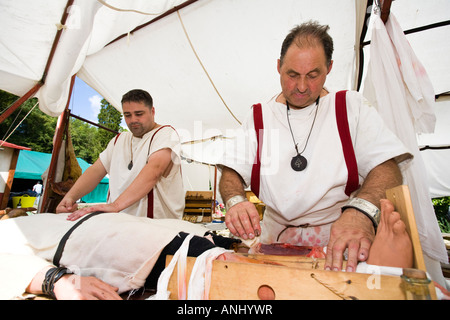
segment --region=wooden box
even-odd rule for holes
[[[213,195],[213,191],[187,191],[185,198],[185,208],[183,218],[183,220],[189,221],[194,223],[211,222],[212,220],[212,214],[215,207]]]

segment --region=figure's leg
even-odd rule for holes
[[[381,217],[376,236],[370,249],[369,256],[367,260],[368,264],[393,267],[408,268],[413,266],[413,250],[412,243],[406,229],[404,222],[402,221],[398,212],[394,211],[394,205],[388,200],[384,199],[380,201],[381,205]]]

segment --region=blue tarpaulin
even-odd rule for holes
[[[42,180],[41,176],[46,171],[50,164],[51,160],[51,154],[25,150],[21,150],[19,155],[14,178],[23,179]],[[106,202],[109,188],[109,180],[107,175],[96,188],[89,194],[82,198],[82,201],[88,203],[93,203]],[[91,165],[81,158],[76,158],[83,172]]]

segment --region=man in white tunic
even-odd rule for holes
[[[358,92],[346,92],[346,99],[349,131],[357,165],[357,177],[360,187],[349,196],[345,191],[349,173],[338,128],[335,107],[335,93],[328,92],[324,87],[326,77],[332,68],[333,41],[327,32],[328,27],[311,22],[297,27],[285,38],[278,63],[282,92],[262,106],[263,137],[260,141],[260,178],[259,197],[266,205],[266,210],[261,228],[258,213],[252,203],[246,201],[244,188],[252,183],[253,167],[258,148],[254,117],[250,115],[242,126],[242,134],[228,146],[221,162],[222,174],[219,188],[227,207],[226,222],[231,232],[245,239],[261,235],[261,243],[285,242],[300,245],[327,245],[326,269],[341,270],[344,250],[348,249],[347,271],[354,271],[358,261],[365,261],[374,237],[380,205],[380,199],[385,198],[385,190],[402,184],[402,176],[398,164],[412,156],[394,134],[388,130],[377,113]]]
[[[122,101],[123,114],[130,132],[124,132],[112,139],[97,161],[89,168],[85,172],[66,195],[57,208],[57,213],[73,212],[67,219],[75,220],[87,213],[98,211],[109,212],[125,212],[133,215],[152,218],[167,218],[178,219],[182,217],[185,201],[181,170],[180,151],[181,147],[177,132],[170,126],[161,126],[155,122],[155,109],[153,105],[153,100],[149,93],[143,90],[136,89],[129,92],[123,96]],[[95,187],[108,172],[110,179],[110,186],[108,203],[77,210],[76,201],[94,189]]]

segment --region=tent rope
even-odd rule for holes
[[[202,62],[195,49],[191,41],[180,14],[177,10],[177,14],[184,32],[189,43],[191,48],[193,51],[197,59],[205,73],[213,87],[216,92],[226,108],[236,121],[241,125],[241,123],[228,106],[218,90],[210,76]]]
[[[121,9],[113,6],[109,4],[104,0],[97,0],[98,2],[107,7],[113,10],[121,12],[132,12],[144,15],[159,15],[163,12],[155,13],[148,13],[137,10],[131,9]]]
[[[35,108],[39,103],[40,102],[36,102],[36,103],[24,117],[17,125],[2,142],[0,145],[1,148],[3,145],[8,139],[17,129],[28,116]]]

